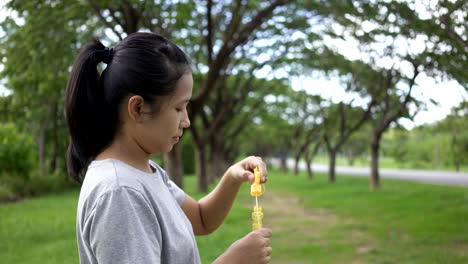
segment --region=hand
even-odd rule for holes
[[[214,263],[234,263],[257,264],[264,264],[270,262],[272,250],[271,246],[271,241],[272,231],[266,228],[262,228],[262,229],[254,231],[248,234],[244,237],[232,244],[224,254],[217,259]]]
[[[254,180],[254,176],[253,171],[255,167],[258,167],[262,175],[261,180],[262,184],[267,181],[267,172],[266,165],[260,157],[250,156],[233,165],[227,170],[226,175],[232,178],[241,183],[248,181],[252,183]]]

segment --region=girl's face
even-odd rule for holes
[[[183,133],[183,129],[190,127],[190,121],[188,116],[187,107],[192,95],[193,80],[191,73],[186,73],[176,82],[175,94],[170,96],[164,97],[160,100],[161,104],[160,110],[153,114],[147,114],[149,115],[141,124],[138,134],[139,142],[140,146],[146,153],[151,154],[165,153],[170,151],[176,143],[178,143]]]

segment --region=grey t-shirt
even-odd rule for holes
[[[155,163],[149,162],[156,172],[146,173],[117,160],[108,159],[99,161],[93,161],[88,168],[80,193],[77,212],[77,238],[80,260],[81,264],[97,263],[200,263],[199,253],[191,224],[181,207],[185,197],[185,193],[168,179],[166,172]]]

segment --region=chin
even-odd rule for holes
[[[164,152],[167,153],[171,151],[173,149],[174,145],[170,145],[169,148],[168,146]]]

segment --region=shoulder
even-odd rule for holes
[[[81,190],[81,194],[82,198],[90,198],[95,201],[100,196],[110,192],[124,188],[127,189],[131,189],[144,194],[143,185],[137,176],[136,173],[131,170],[128,165],[116,160],[108,159],[109,160],[94,161],[89,165]]]
[[[139,200],[148,202],[147,192],[145,192],[144,185],[140,180],[137,174],[128,167],[130,167],[122,162],[110,159],[106,160],[94,161],[89,165],[80,192],[78,204],[78,214],[82,221],[86,220],[95,211],[96,207],[99,203],[107,203],[111,201],[118,204],[119,200],[123,200],[120,202],[130,202],[133,200]]]

